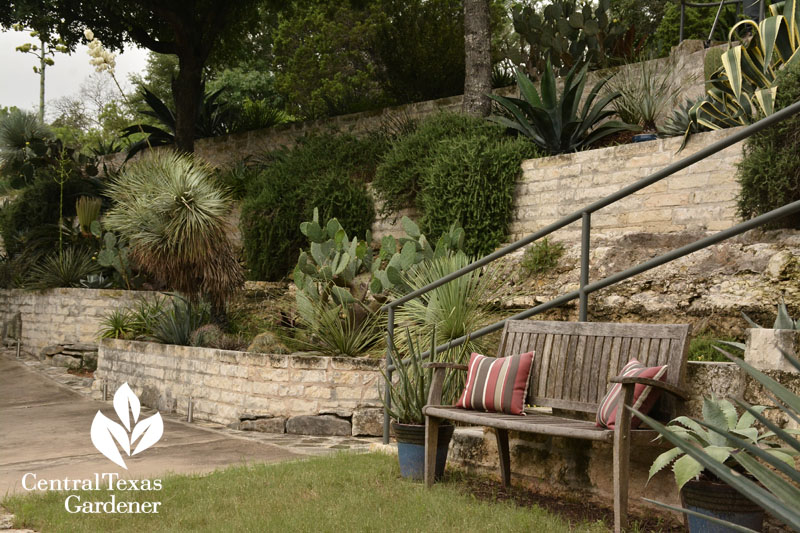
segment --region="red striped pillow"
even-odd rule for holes
[[[498,412],[517,415],[524,415],[524,403],[528,388],[534,352],[530,352],[519,355],[500,358],[487,357],[476,353],[471,354],[467,379],[464,391],[454,406],[475,410],[490,412]]]
[[[597,413],[596,426],[614,429],[617,415],[617,406],[622,390],[622,384],[615,383],[611,387],[601,403]],[[667,366],[646,367],[636,359],[631,359],[623,368],[618,377],[640,377],[664,381],[667,373]],[[648,385],[635,384],[634,393],[633,407],[644,414],[648,413],[658,399],[660,391]],[[631,428],[636,428],[642,423],[638,417],[632,416]]]

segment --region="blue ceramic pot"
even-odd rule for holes
[[[656,133],[646,133],[644,134],[637,134],[632,137],[632,142],[636,143],[639,142],[643,142],[655,140],[658,138]]]
[[[681,491],[681,495],[684,507],[690,510],[698,512],[758,531],[762,530],[764,515],[764,510],[743,496],[735,489],[724,483],[705,480],[693,480],[686,483]],[[688,515],[688,524],[690,533],[735,533],[732,528],[717,524],[699,517]]]
[[[392,423],[392,429],[397,440],[399,465],[402,477],[418,480],[424,479],[425,437],[425,426]],[[435,471],[435,478],[439,479],[444,474],[449,444],[454,431],[454,425],[440,425],[439,429]]]

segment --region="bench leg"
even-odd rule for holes
[[[618,404],[614,437],[613,464],[614,516],[614,532],[619,533],[625,531],[628,526],[628,486],[629,476],[630,442],[631,413],[625,409],[625,405],[633,405],[634,385],[623,386],[623,393]]]
[[[426,416],[425,429],[425,448],[424,471],[424,481],[426,486],[430,487],[434,484],[435,478],[435,471],[438,442],[438,431],[440,424],[440,419]]]
[[[495,428],[495,435],[499,454],[501,474],[503,486],[507,488],[510,487],[511,483],[510,458],[508,432],[506,429]]]

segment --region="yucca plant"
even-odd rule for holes
[[[708,471],[794,530],[800,530],[800,472],[774,453],[754,443],[744,435],[729,430],[726,424],[720,421],[691,419],[698,428],[723,438],[741,451],[730,456],[737,465],[736,470],[724,462],[714,453],[710,453],[697,445],[693,440],[632,409],[631,410],[665,439],[678,448]],[[775,402],[775,407],[791,420],[800,423],[800,396],[741,359],[723,350],[716,348],[771,394]],[[800,442],[793,431],[782,428],[755,407],[740,399],[733,399],[735,403],[749,416],[763,425],[765,429],[773,434],[773,442],[795,453],[800,453]],[[738,531],[752,531],[709,516],[646,499],[650,502],[677,511],[699,516],[712,522],[721,523]],[[800,361],[797,357],[784,351],[784,355],[793,367],[800,371]],[[742,475],[740,469],[749,473],[754,479]]]
[[[410,330],[406,328],[406,350],[400,351],[395,347],[393,351],[395,364],[394,378],[390,380],[387,374],[383,373],[385,383],[389,385],[391,392],[391,405],[381,391],[381,400],[387,408],[390,417],[398,423],[402,424],[425,425],[425,417],[422,410],[427,403],[433,374],[432,369],[422,367],[425,362],[421,357],[422,351],[419,337],[415,342],[411,335]],[[460,364],[467,364],[469,357],[469,350],[466,344],[456,347],[451,347],[439,354],[435,354],[435,333],[430,338],[430,361]],[[451,371],[446,374],[443,386],[442,403],[446,405],[453,404],[463,389],[463,380],[457,379],[465,373]]]
[[[45,289],[63,287],[80,287],[81,280],[86,278],[90,275],[99,273],[102,269],[93,258],[91,250],[69,246],[62,251],[47,256],[31,269],[28,286],[35,289]]]
[[[133,318],[129,310],[125,309],[114,309],[102,318],[98,335],[101,338],[128,339],[134,337],[134,327]]]
[[[401,326],[414,328],[426,344],[432,339],[436,345],[441,345],[478,329],[490,320],[486,305],[491,299],[492,290],[490,286],[491,275],[475,270],[430,291],[416,299],[411,300],[396,310],[396,323]],[[398,290],[393,296],[397,297],[423,287],[470,264],[472,260],[462,251],[447,253],[416,265],[403,275],[404,285],[402,290]],[[480,343],[471,341],[465,344],[470,351],[484,352],[484,346]],[[405,349],[402,337],[398,345]]]
[[[34,173],[34,161],[42,156],[47,150],[47,142],[55,136],[50,129],[40,121],[35,114],[22,111],[15,111],[0,120],[0,170],[8,177],[10,185],[17,187],[30,183],[33,179]]]
[[[135,303],[129,310],[131,318],[131,324],[132,334],[134,338],[143,337],[150,335],[154,325],[159,316],[165,311],[168,300],[166,296],[156,295],[152,298],[138,298]]]
[[[771,16],[757,24],[751,20],[743,20],[732,28],[729,35],[730,42],[729,49],[721,56],[722,66],[712,74],[706,98],[693,106],[689,113],[693,122],[713,130],[749,124],[774,112],[776,94],[779,89],[775,81],[779,70],[800,61],[800,7],[797,0],[786,0],[769,5]],[[745,33],[748,29],[751,35],[740,44],[732,44],[737,35]],[[686,139],[691,133],[688,129],[685,134]]]
[[[149,151],[110,181],[107,194],[116,202],[104,219],[106,227],[120,234],[129,244],[130,256],[140,269],[163,283],[171,289],[195,299],[206,296],[218,309],[232,293],[243,285],[244,275],[229,237],[232,232],[228,219],[233,205],[228,193],[216,185],[210,168],[187,155],[167,150]]]
[[[608,79],[603,79],[594,85],[581,107],[589,64],[580,67],[576,64],[567,75],[561,95],[557,94],[556,79],[552,66],[548,60],[540,85],[541,97],[528,75],[516,68],[516,78],[521,98],[508,98],[497,95],[487,95],[503,107],[508,116],[492,115],[489,120],[517,131],[551,154],[557,154],[578,151],[605,137],[623,131],[637,131],[639,127],[616,120],[606,120],[616,112],[608,106],[621,95],[617,92],[599,96]]]

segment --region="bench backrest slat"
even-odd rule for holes
[[[507,321],[502,335],[499,356],[507,356],[532,351],[536,352],[527,400],[529,404],[594,413],[608,390],[608,380],[618,375],[623,366],[632,358],[636,358],[647,366],[668,365],[666,382],[680,387],[684,384],[690,325],[668,325],[541,321],[540,320]]]

